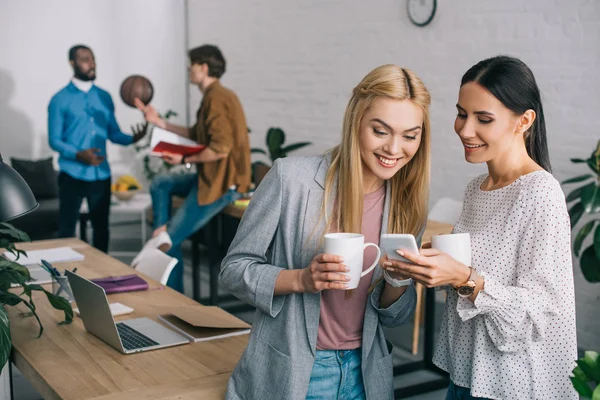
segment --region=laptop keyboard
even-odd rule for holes
[[[126,350],[131,350],[143,348],[158,345],[158,343],[123,323],[116,323],[116,326],[123,345]]]

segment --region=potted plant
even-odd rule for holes
[[[312,144],[312,142],[300,142],[291,144],[284,146],[286,140],[284,131],[281,128],[273,127],[268,129],[266,136],[266,144],[268,152],[268,156],[272,164],[278,158],[286,157],[291,152]],[[259,161],[252,163],[252,169],[255,183],[259,183],[270,168],[270,166]],[[260,148],[252,148],[250,153],[258,153],[267,155],[266,151]]]
[[[581,185],[570,192],[566,198],[567,204],[570,204],[569,213],[571,221],[571,227],[575,233],[575,228],[583,216],[590,216],[592,219],[584,223],[574,237],[573,246],[573,250],[575,255],[579,260],[582,272],[586,280],[593,283],[600,282],[600,224],[597,224],[600,220],[597,216],[600,212],[600,140],[596,148],[592,153],[590,157],[586,159],[574,158],[570,160],[574,163],[581,164],[586,164],[593,173],[584,174],[567,180],[562,183],[566,185],[579,184]],[[586,238],[593,232],[592,244],[582,251],[583,243]]]
[[[0,371],[8,360],[12,346],[9,318],[4,306],[15,306],[19,304],[25,305],[30,311],[21,315],[24,317],[35,317],[39,326],[38,338],[43,332],[43,326],[36,312],[36,308],[32,296],[33,291],[43,292],[52,306],[56,309],[64,312],[65,319],[60,324],[70,324],[74,315],[70,303],[65,299],[45,290],[41,285],[27,283],[30,278],[29,270],[25,267],[16,262],[0,257]],[[22,254],[26,256],[26,252],[15,247],[15,242],[31,241],[29,237],[25,232],[18,230],[8,223],[0,223],[0,247],[10,252],[18,258]],[[22,292],[17,294],[9,290],[12,284],[22,285]]]
[[[594,400],[600,400],[600,356],[597,352],[587,351],[583,357],[577,361],[577,367],[571,372],[574,374],[570,378],[576,391],[584,398],[588,398]]]

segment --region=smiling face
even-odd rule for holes
[[[505,156],[515,149],[515,146],[523,147],[523,131],[532,124],[527,121],[523,121],[524,116],[517,116],[488,91],[476,82],[468,82],[461,87],[457,106],[458,111],[455,122],[454,127],[463,144],[466,160],[471,163],[478,163],[487,162]]]
[[[361,159],[363,166],[363,180],[366,193],[379,187],[387,180],[391,178],[414,157],[420,145],[423,125],[423,110],[410,100],[397,100],[384,97],[375,99],[363,117],[359,129],[359,142]]]

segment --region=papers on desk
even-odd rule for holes
[[[175,311],[159,314],[157,318],[171,328],[188,338],[192,341],[197,342],[224,338],[233,336],[246,334],[250,332],[250,325],[218,307],[212,306],[207,306],[196,305],[190,306],[178,307]]]
[[[30,265],[25,267],[29,270],[31,279],[26,283],[31,284],[45,284],[52,283],[52,278],[50,274],[44,269],[38,265]],[[11,287],[20,287],[21,285],[15,283],[11,283]]]
[[[185,156],[201,152],[206,146],[198,144],[197,142],[160,128],[155,126],[152,130],[150,146],[152,149],[150,154],[156,156],[162,156],[163,151],[164,152],[176,153]]]
[[[48,249],[36,250],[27,251],[27,256],[21,255],[17,261],[16,256],[9,252],[8,251],[3,254],[5,258],[11,261],[15,261],[24,266],[39,265],[43,259],[51,263],[65,262],[80,261],[84,259],[84,255],[76,251],[69,247],[57,247]]]

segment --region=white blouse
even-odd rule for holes
[[[449,287],[444,317],[433,362],[448,373],[455,385],[471,388],[471,396],[502,400],[551,399],[579,399],[569,379],[577,357],[574,294],[569,220],[564,195],[558,182],[547,171],[537,171],[520,177],[510,185],[491,191],[481,191],[480,186],[487,175],[480,176],[471,181],[466,190],[462,214],[454,228],[455,233],[470,232],[472,248],[472,265],[485,280],[484,290],[479,293],[474,303],[465,298],[459,298],[454,289]]]

